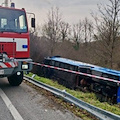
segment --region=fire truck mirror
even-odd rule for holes
[[[31,18],[31,27],[35,28],[35,18]]]

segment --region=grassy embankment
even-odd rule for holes
[[[110,104],[106,102],[100,102],[97,98],[95,94],[90,92],[85,93],[80,91],[71,90],[57,83],[57,81],[53,81],[46,78],[40,77],[36,75],[34,78],[35,79],[39,81],[54,87],[59,89],[62,90],[66,90],[66,92],[67,92],[79,99],[91,104],[95,106],[103,109],[109,111],[118,115],[120,115],[120,105],[118,104]],[[31,77],[31,76],[34,74],[30,73],[27,75]]]

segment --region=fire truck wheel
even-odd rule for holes
[[[18,86],[22,83],[23,79],[23,72],[19,72],[21,73],[17,75],[17,73],[14,74],[9,77],[8,78],[9,84],[13,86]]]

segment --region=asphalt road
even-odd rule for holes
[[[65,109],[58,104],[54,103],[53,101],[49,99],[40,92],[39,92],[27,85],[23,82],[20,86],[16,87],[11,87],[8,83],[7,79],[5,78],[0,78],[0,120],[81,120],[81,119],[77,117],[69,111]]]

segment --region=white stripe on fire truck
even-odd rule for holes
[[[0,68],[8,68],[17,67],[18,65],[18,63],[17,62],[13,62],[1,63],[0,61]]]
[[[17,67],[18,66],[18,62],[9,62],[9,64],[13,67]]]
[[[7,66],[3,63],[0,62],[0,66],[3,68],[7,68]]]
[[[18,62],[16,60],[14,63],[16,67],[18,66]]]
[[[13,67],[17,66],[14,64],[16,63],[11,62],[8,63]]]
[[[7,38],[1,37],[0,40],[0,42],[15,42],[16,44],[16,51],[27,51],[29,49],[27,48],[23,48],[23,45],[28,45],[28,41],[27,38]]]

